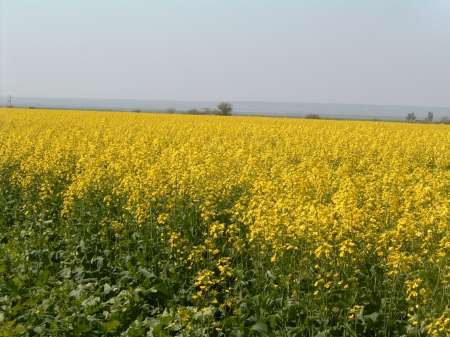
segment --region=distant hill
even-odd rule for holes
[[[310,114],[318,114],[323,117],[334,118],[363,119],[403,120],[407,113],[414,112],[418,119],[423,119],[429,110],[433,112],[436,120],[440,120],[444,116],[450,117],[450,107],[437,107],[389,105],[343,104],[319,103],[265,102],[255,101],[231,101],[234,108],[234,114],[265,115],[300,117]],[[213,108],[217,105],[218,101],[187,101],[153,100],[111,99],[56,98],[13,97],[12,102],[15,107],[39,107],[81,109],[121,110],[164,111],[168,109],[174,109],[178,111],[184,111],[195,109]],[[0,105],[5,106],[7,102],[7,97],[0,97]]]

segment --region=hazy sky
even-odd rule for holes
[[[1,49],[0,54],[0,77],[3,95],[44,97],[122,98],[192,100],[241,100],[395,104],[450,106],[450,0],[226,0],[23,0],[0,0]]]

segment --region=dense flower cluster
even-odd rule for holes
[[[35,335],[212,336],[272,335],[277,336],[335,336],[350,335],[395,336],[450,336],[450,128],[445,125],[420,125],[399,123],[204,116],[9,109],[0,111],[0,253],[0,328],[0,336]]]

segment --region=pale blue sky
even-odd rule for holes
[[[122,98],[188,100],[243,100],[426,105],[450,107],[450,0],[330,0],[326,1],[276,0],[230,0],[224,1],[186,0],[0,0],[1,39],[0,72],[3,95],[44,97]]]

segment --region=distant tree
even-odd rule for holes
[[[197,109],[191,109],[187,111],[188,114],[197,115],[199,115],[203,113]]]
[[[434,117],[434,116],[433,112],[428,112],[427,114],[427,118],[426,116],[425,121],[430,122],[432,122]]]
[[[415,113],[408,113],[406,117],[406,120],[410,122],[412,122],[416,121],[416,118]]]
[[[220,115],[227,116],[231,115],[233,108],[231,104],[227,102],[222,102],[217,105],[218,114]]]
[[[207,108],[203,108],[202,111],[205,114],[212,115],[210,114],[215,114],[218,112],[214,109]]]
[[[168,108],[166,111],[166,113],[170,113],[171,114],[176,113],[176,109],[172,108]]]
[[[316,114],[308,114],[304,117],[307,119],[320,119],[320,115]]]
[[[442,117],[441,119],[441,123],[446,124],[450,124],[450,117],[444,116],[446,117]]]

